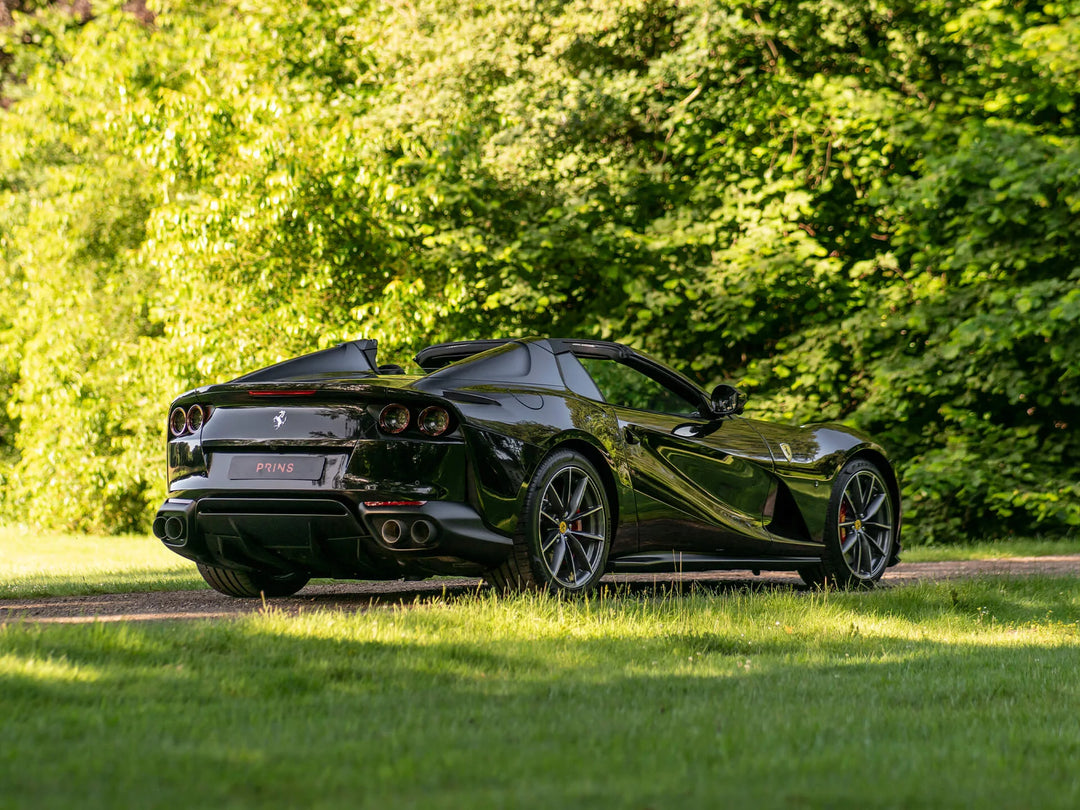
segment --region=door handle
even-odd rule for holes
[[[634,430],[629,427],[624,427],[624,436],[627,443],[632,445],[640,443],[640,438]]]

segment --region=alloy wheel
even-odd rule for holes
[[[861,579],[874,579],[885,569],[891,551],[894,517],[892,500],[884,482],[874,469],[861,469],[854,473],[846,483],[840,500],[837,525],[841,553],[848,567],[855,576]]]
[[[537,518],[537,536],[540,540],[540,556],[554,583],[567,588],[578,588],[601,574],[606,543],[607,517],[597,482],[582,467],[567,465],[558,471],[549,481],[543,493]]]

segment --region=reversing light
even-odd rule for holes
[[[379,420],[379,426],[385,432],[391,434],[398,434],[404,431],[408,426],[410,422],[410,412],[405,406],[398,404],[391,404],[384,407],[380,413]]]
[[[450,425],[450,417],[448,412],[440,406],[429,406],[423,410],[420,414],[418,422],[420,430],[427,435],[435,437],[444,434],[448,429]]]
[[[169,424],[170,433],[175,437],[181,436],[185,431],[187,427],[187,414],[183,408],[177,407],[170,413]]]
[[[203,425],[205,415],[202,407],[196,404],[192,406],[188,409],[186,421],[187,429],[194,433],[198,431]]]

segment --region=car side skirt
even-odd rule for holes
[[[677,552],[660,552],[627,556],[611,561],[608,567],[616,573],[668,573],[699,572],[721,570],[795,570],[820,563],[822,558],[815,556],[733,557]]]

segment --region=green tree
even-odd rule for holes
[[[1072,3],[1039,5],[963,0],[730,0],[627,0],[308,3],[180,2],[157,5],[152,26],[115,3],[94,2],[92,17],[37,3],[17,6],[3,40],[0,152],[0,376],[6,400],[0,431],[5,514],[54,525],[112,530],[142,525],[162,494],[159,456],[166,401],[177,391],[354,336],[378,337],[386,358],[399,361],[430,341],[495,335],[584,334],[627,341],[679,363],[702,382],[736,379],[755,394],[751,412],[786,420],[841,420],[865,427],[890,445],[901,467],[911,537],[942,540],[1006,531],[1057,533],[1079,524],[1076,369],[1080,359],[1077,212],[1080,10]]]

